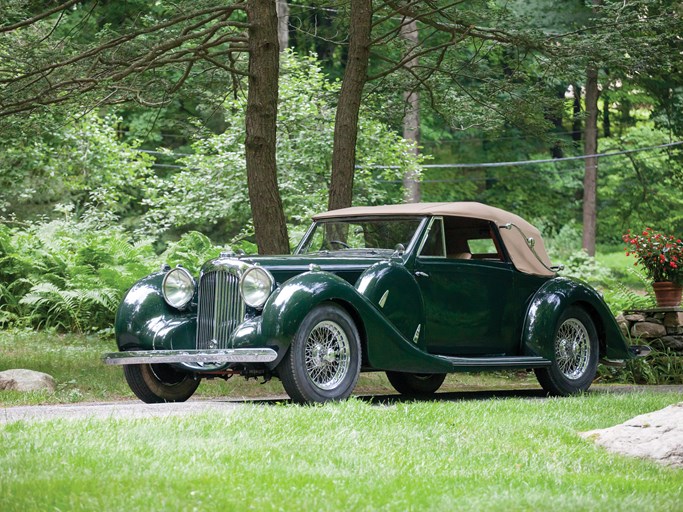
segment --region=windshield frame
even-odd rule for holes
[[[385,221],[410,220],[418,220],[420,221],[408,245],[403,252],[402,256],[410,254],[421,239],[425,224],[429,222],[430,216],[416,215],[369,215],[367,216],[344,216],[331,218],[327,218],[317,221],[313,221],[299,242],[293,254],[301,256],[316,256],[328,254],[335,257],[343,255],[345,251],[337,251],[308,253],[300,252],[318,225],[339,222]],[[382,252],[386,252],[390,249],[374,249],[375,253],[370,253],[370,249],[361,250],[354,250],[354,256],[378,257]],[[368,254],[363,254],[366,250]]]

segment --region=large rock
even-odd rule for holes
[[[594,440],[598,444],[611,451],[633,456],[652,459],[667,465],[683,468],[683,402],[668,407],[659,411],[639,416],[614,427],[581,433],[583,437]]]
[[[642,322],[636,323],[632,326],[631,331],[632,336],[636,337],[651,338],[658,338],[666,335],[667,333],[665,328],[662,324],[656,323],[652,321]]]
[[[683,326],[683,312],[667,312],[664,317],[663,323],[667,327],[679,327]]]
[[[666,336],[659,339],[661,345],[675,351],[679,352],[683,351],[683,336]]]
[[[24,392],[28,391],[47,390],[53,392],[57,388],[53,377],[45,373],[24,369],[13,369],[0,372],[0,390],[14,390]]]

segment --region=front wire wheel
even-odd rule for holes
[[[146,403],[185,402],[193,395],[200,383],[200,379],[195,377],[190,374],[178,371],[168,364],[142,364],[140,365],[127,365],[123,367],[125,378],[130,388],[139,399]]]
[[[279,367],[279,374],[285,389],[295,403],[311,403],[345,399],[350,395],[357,382],[360,371],[361,353],[359,334],[352,319],[345,310],[335,304],[328,303],[316,307],[306,316],[294,337],[288,352]]]
[[[537,378],[542,387],[551,395],[566,396],[587,390],[596,376],[599,353],[597,333],[592,320],[585,310],[575,306],[571,306],[561,315],[556,331],[553,344],[554,351],[552,365],[548,368],[540,368],[535,370]]]

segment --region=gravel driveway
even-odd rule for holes
[[[250,399],[237,398],[221,399],[196,399],[181,403],[155,404],[145,404],[137,400],[100,403],[87,403],[31,406],[0,407],[0,424],[18,421],[44,421],[56,419],[112,418],[121,419],[174,416],[195,414],[207,411],[219,411],[228,413],[245,404],[257,403],[264,404],[288,401],[288,397],[282,395]],[[539,389],[521,389],[519,390],[477,391],[467,391],[451,393],[437,393],[438,399],[455,401],[466,400],[482,400],[498,397],[516,397],[534,399],[545,399],[545,393]],[[683,398],[683,386],[614,386],[594,385],[589,392],[596,393],[626,393],[642,391],[680,392]],[[399,395],[368,395],[358,397],[373,403],[389,403],[403,400]]]

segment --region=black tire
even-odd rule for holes
[[[412,396],[428,396],[434,394],[441,386],[446,378],[446,374],[424,374],[410,373],[387,371],[386,374],[389,381],[396,391],[402,394]]]
[[[535,373],[540,384],[550,395],[559,396],[566,396],[586,391],[590,386],[596,375],[599,356],[598,336],[593,321],[583,308],[571,306],[563,313],[558,322],[553,339],[553,358],[551,367],[535,369]]]
[[[124,375],[130,388],[139,399],[146,403],[183,402],[192,396],[200,383],[200,379],[186,373],[175,370],[172,366],[165,364],[145,364],[141,365],[124,365]]]
[[[291,346],[277,369],[286,392],[296,403],[322,403],[334,400],[342,400],[348,398],[356,385],[360,372],[361,358],[360,338],[353,320],[343,308],[331,303],[326,303],[313,308],[304,319],[292,340]]]

